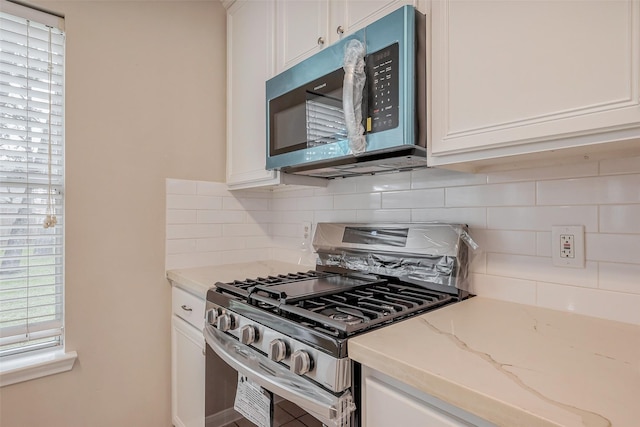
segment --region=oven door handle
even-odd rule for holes
[[[232,338],[210,325],[206,325],[203,331],[206,342],[217,355],[234,369],[262,387],[299,406],[326,425],[332,427],[349,427],[351,414],[356,408],[349,390],[339,396],[328,392],[297,375],[292,373],[284,367],[245,345]]]

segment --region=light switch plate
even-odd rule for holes
[[[552,258],[554,266],[577,268],[585,268],[585,251],[584,226],[579,225],[577,226],[552,226],[552,235],[551,239],[552,245]]]

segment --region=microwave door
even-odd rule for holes
[[[326,94],[307,92],[306,109],[306,133],[307,147],[315,147],[339,141],[346,138],[347,134],[342,99],[337,95],[342,95],[338,89],[333,92]]]

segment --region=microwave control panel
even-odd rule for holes
[[[366,65],[368,85],[368,113],[366,123],[366,129],[368,133],[373,133],[392,129],[398,127],[399,117],[399,46],[397,42],[387,47],[371,54],[366,57]]]

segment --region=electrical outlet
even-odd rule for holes
[[[300,230],[301,230],[301,235],[302,241],[301,246],[303,250],[311,250],[312,236],[312,226],[311,222],[302,222]]]
[[[560,258],[575,258],[575,239],[574,235],[570,234],[560,234],[560,242],[561,246],[560,251]]]
[[[552,259],[554,265],[563,267],[584,268],[585,264],[584,226],[552,226]]]

